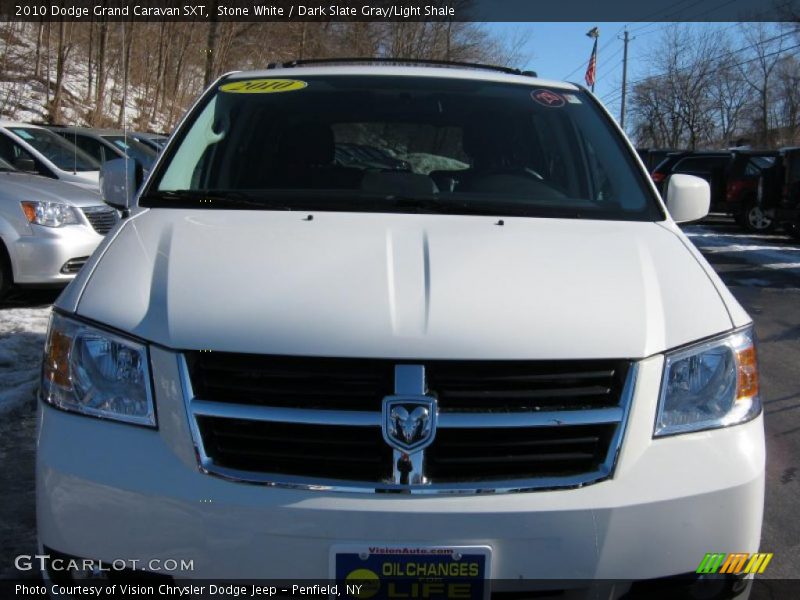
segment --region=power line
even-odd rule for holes
[[[709,59],[712,62],[719,62],[724,59],[739,53],[777,40],[794,34],[794,31],[788,31],[765,40],[761,40],[747,46],[725,52],[716,57]],[[656,75],[651,75],[640,78],[631,82],[630,85],[635,85],[644,81],[662,78],[669,75],[669,72]],[[618,91],[614,91],[601,98],[601,101],[605,103],[615,102],[622,94]],[[798,46],[792,46],[794,47],[782,49],[763,57],[772,56],[792,49]],[[735,67],[758,60],[759,56],[735,65],[730,66]],[[684,71],[693,67],[693,64],[675,69],[675,72],[679,72]]]

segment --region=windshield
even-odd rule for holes
[[[208,208],[242,205],[255,208],[385,211],[419,210],[465,214],[552,216],[633,220],[660,220],[664,217],[619,136],[586,93],[515,84],[444,78],[334,75],[284,79],[242,80],[223,84],[179,134],[179,140],[140,202],[146,206],[201,206]]]
[[[58,168],[64,171],[99,171],[100,165],[93,157],[58,135],[46,129],[19,127],[8,128],[16,135],[38,151],[48,159]]]
[[[122,135],[105,135],[104,138],[112,143],[123,151],[128,156],[138,161],[144,168],[149,169],[152,165],[157,155],[155,151],[138,141],[130,137],[126,138]]]

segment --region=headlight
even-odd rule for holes
[[[119,420],[141,425],[156,426],[151,390],[147,347],[140,343],[65,317],[54,312],[50,322],[43,363],[42,396],[45,401],[61,409],[93,416]]]
[[[29,223],[36,224],[48,227],[59,227],[69,224],[76,224],[81,223],[74,208],[69,205],[57,202],[39,201],[21,201],[23,211]]]
[[[720,338],[695,345],[666,355],[655,434],[659,436],[718,428],[745,422],[755,418],[761,410],[757,361],[753,330],[749,328]]]

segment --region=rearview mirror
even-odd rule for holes
[[[666,199],[667,208],[674,221],[678,223],[684,223],[699,220],[708,215],[710,206],[710,187],[708,182],[701,178],[692,175],[682,174],[675,174],[670,177],[667,188]]]
[[[135,160],[120,158],[107,161],[100,167],[100,187],[103,199],[108,204],[121,210],[126,210],[131,206],[136,193],[143,179],[142,167]]]

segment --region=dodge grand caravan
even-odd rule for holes
[[[290,66],[224,76],[210,87],[185,117],[141,188],[132,167],[118,161],[103,165],[104,198],[128,212],[55,304],[44,354],[37,463],[38,533],[41,553],[97,561],[134,561],[157,576],[178,578],[370,580],[372,597],[437,597],[451,583],[473,595],[505,582],[583,592],[607,582],[607,597],[621,597],[644,580],[702,583],[695,573],[707,552],[758,552],[761,527],[766,457],[752,321],[675,223],[700,219],[709,209],[708,183],[687,174],[672,177],[662,201],[624,134],[594,97],[579,86],[489,69],[349,64],[334,66]],[[166,574],[148,566],[170,560],[191,561],[192,570]],[[746,588],[746,581],[719,579],[719,596]]]

